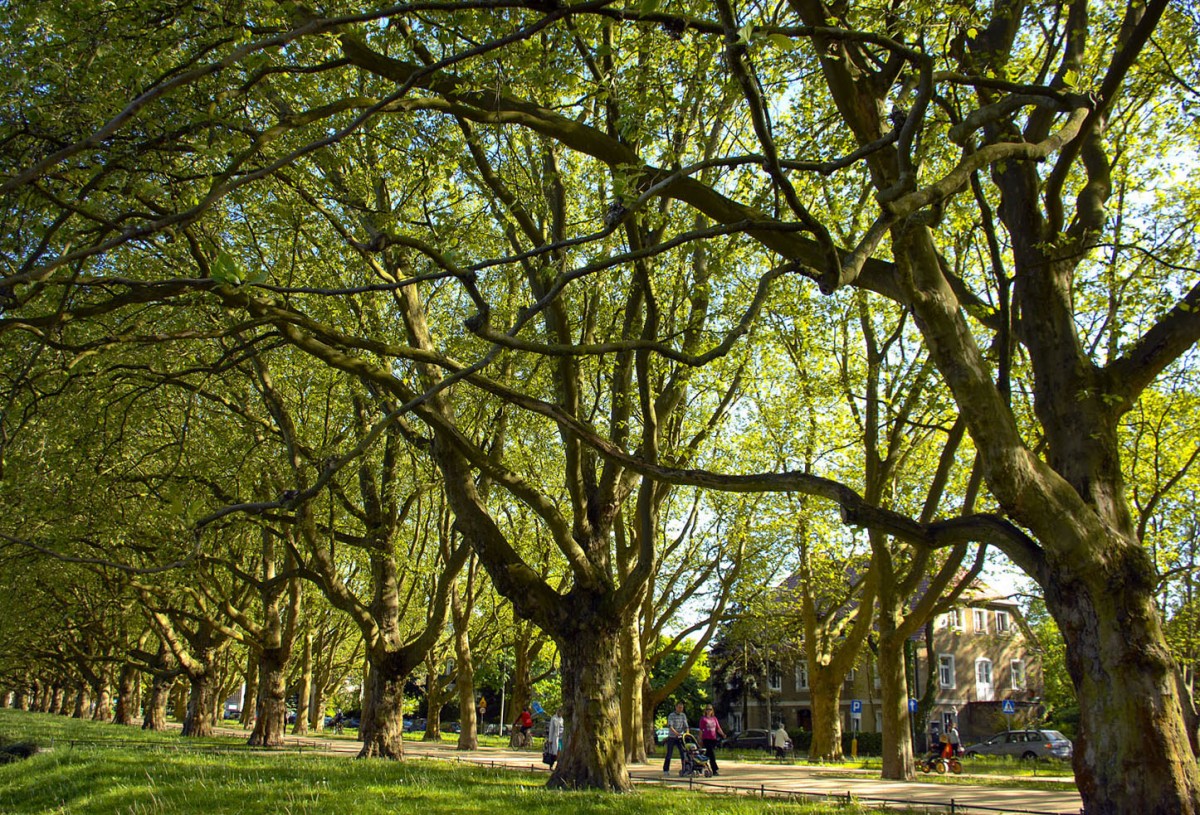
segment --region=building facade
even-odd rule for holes
[[[910,695],[920,699],[931,683],[934,687],[934,702],[928,719],[929,731],[942,732],[953,723],[957,724],[964,742],[1011,726],[1024,725],[1040,707],[1043,684],[1037,645],[1015,602],[1003,597],[986,595],[983,587],[960,606],[938,616],[911,645],[916,671],[910,671]],[[807,659],[803,656],[770,664],[765,676],[756,678],[755,691],[729,704],[729,727],[735,730],[768,727],[781,720],[787,728],[811,730],[812,716]],[[840,701],[842,726],[845,732],[882,731],[881,683],[873,656],[867,648],[858,666],[846,676]],[[1013,713],[1005,713],[1005,701],[1012,701]]]

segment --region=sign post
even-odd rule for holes
[[[1010,699],[1006,699],[1002,705],[1002,712],[1007,717],[1008,723],[1007,729],[1012,730],[1012,715],[1016,713],[1015,703]]]
[[[851,701],[850,707],[852,715],[852,729],[851,756],[856,759],[858,754],[858,747],[857,736],[860,726],[863,704],[861,700],[856,699]]]

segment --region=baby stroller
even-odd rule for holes
[[[702,776],[707,778],[712,776],[712,772],[707,754],[701,749],[695,737],[689,733],[685,733],[682,740],[682,753],[680,777],[689,777]]]
[[[917,762],[918,769],[925,773],[934,772],[944,774],[948,771],[959,775],[962,771],[962,764],[948,740],[934,745],[929,756]]]

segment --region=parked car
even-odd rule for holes
[[[1012,730],[995,734],[984,741],[966,746],[965,751],[966,756],[971,757],[982,755],[1007,755],[1024,759],[1047,758],[1070,759],[1073,753],[1073,743],[1057,730]]]
[[[772,751],[770,732],[766,730],[756,729],[749,729],[732,735],[725,739],[722,743],[722,747],[733,749],[760,749],[766,751]],[[785,750],[792,751],[792,746],[790,738],[786,744]]]
[[[238,708],[227,708],[224,713],[223,718],[226,720],[235,720],[240,718],[241,712]]]

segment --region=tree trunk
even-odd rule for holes
[[[170,694],[171,706],[173,710],[173,715],[176,722],[181,723],[185,722],[187,718],[187,699],[188,689],[190,686],[186,679],[182,679],[173,683]]]
[[[576,615],[578,626],[573,636],[557,638],[562,666],[564,704],[569,724],[565,743],[548,785],[553,788],[628,791],[632,787],[624,760],[624,746],[621,731],[617,665],[612,656],[618,652],[619,636],[613,623],[597,613],[590,615]]]
[[[245,729],[254,727],[258,715],[259,677],[259,654],[254,646],[247,648],[246,684],[242,698],[242,708],[239,714],[239,724]]]
[[[511,707],[507,717],[510,723],[516,720],[518,713],[531,704],[532,695],[530,641],[528,635],[532,630],[532,624],[524,620],[517,628],[519,633],[518,640],[514,645],[515,660],[512,687]]]
[[[406,677],[390,675],[383,666],[372,665],[370,672],[369,702],[365,703],[360,733],[364,743],[358,758],[372,758],[403,759],[403,715],[402,711],[404,686]],[[366,715],[368,707],[371,713],[370,717]]]
[[[1154,571],[1146,553],[1138,546],[1107,543],[1094,549],[1105,554],[1102,564],[1078,556],[1045,566],[1048,573],[1039,581],[1046,589],[1046,600],[1067,642],[1067,666],[1077,691],[1081,725],[1075,742],[1074,763],[1077,783],[1088,815],[1196,815],[1200,810],[1200,777],[1183,724],[1172,659],[1165,642],[1153,601]]]
[[[156,676],[153,681],[144,711],[142,729],[154,731],[165,731],[167,726],[167,706],[173,682],[172,678]]]
[[[883,724],[883,757],[882,778],[893,780],[912,780],[915,774],[915,763],[913,754],[908,705],[908,695],[904,654],[905,637],[897,635],[894,625],[890,624],[887,612],[879,614],[880,637],[877,661],[881,684]]]
[[[840,761],[843,757],[841,733],[840,700],[845,677],[823,666],[814,666],[810,663],[810,685],[813,733],[809,756],[811,760],[830,761]]]
[[[439,673],[443,658],[439,650],[435,648],[428,652],[425,659],[426,673],[426,699],[427,703],[426,722],[426,728],[422,737],[422,741],[433,742],[440,742],[441,738],[440,723],[441,711],[445,704],[445,686]]]
[[[301,661],[301,670],[296,711],[296,720],[292,731],[294,735],[307,735],[309,731],[309,726],[312,721],[311,701],[313,676],[312,632],[306,625]]]
[[[40,712],[47,712],[55,714],[63,714],[65,691],[60,685],[51,686],[47,685],[44,687],[42,699],[39,705]]]
[[[646,718],[654,719],[652,713],[645,710],[643,693],[645,674],[645,667],[636,620],[630,620],[620,631],[620,697],[623,744],[626,761],[632,763],[645,763],[650,748],[646,740],[648,730],[644,725]]]
[[[95,694],[95,703],[92,715],[93,721],[110,722],[114,718],[111,676],[111,670],[106,669],[101,675],[94,688]]]
[[[127,663],[122,667],[118,682],[118,695],[114,723],[129,726],[134,725],[140,708],[141,686],[141,677],[140,672],[134,665]]]
[[[264,648],[261,653],[258,663],[259,691],[256,703],[257,719],[252,733],[247,742],[249,746],[277,747],[283,745],[286,728],[286,679],[285,675],[287,655],[281,648]],[[298,723],[301,717],[297,715]]]
[[[215,691],[213,679],[207,671],[189,676],[190,687],[183,726],[182,735],[192,737],[211,737],[214,733],[214,717]]]
[[[77,688],[75,695],[75,700],[72,714],[72,718],[81,719],[85,718],[90,709],[90,700],[85,686],[81,683]]]
[[[476,750],[478,746],[474,683],[474,667],[470,643],[469,628],[472,604],[469,595],[465,603],[456,590],[451,597],[451,607],[454,631],[456,683],[460,714],[460,731],[456,749],[462,751]]]

